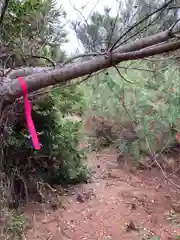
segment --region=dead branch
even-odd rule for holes
[[[129,28],[127,29],[129,30],[125,31],[125,33],[120,36],[118,40],[117,38],[117,40],[112,46],[110,49],[111,52],[117,45],[124,36],[125,36],[136,27],[145,21],[150,17],[159,12],[162,11],[173,2],[173,0],[169,0],[169,1],[159,8],[157,9],[153,12],[146,16],[142,19],[134,24]]]
[[[113,51],[112,54],[115,53],[121,53],[130,52],[144,48],[150,46],[163,42],[168,41],[170,38],[171,40],[171,35],[169,34],[169,30],[167,30],[160,33],[156,34],[152,36],[147,37],[140,39],[137,40],[132,43],[125,44],[120,47],[116,50]],[[46,68],[40,67],[34,68],[26,67],[28,68],[23,68],[15,70],[14,70],[7,76],[11,79],[14,79],[19,76],[27,76],[33,74],[39,73],[44,71],[47,72],[48,70],[52,70],[52,68]],[[94,53],[82,54],[78,55],[71,58],[65,61],[65,62],[63,65],[68,63],[77,58],[79,58],[89,56],[103,56],[108,54],[106,53],[100,53],[92,52]],[[95,57],[94,60],[96,59],[97,60]],[[77,76],[73,77],[76,78],[76,77]],[[7,69],[5,72],[6,73]]]

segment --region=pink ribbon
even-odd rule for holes
[[[16,78],[18,79],[19,83],[23,93],[24,101],[25,114],[27,126],[29,131],[29,133],[31,136],[33,145],[36,150],[38,150],[40,149],[40,145],[35,128],[32,118],[31,113],[31,105],[28,99],[28,90],[25,82],[23,78],[21,77]]]

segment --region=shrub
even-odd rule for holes
[[[52,91],[42,99],[38,100],[33,106],[32,115],[36,129],[39,135],[39,139],[42,146],[40,151],[35,151],[32,146],[31,140],[25,127],[24,117],[17,123],[4,149],[3,161],[1,170],[12,180],[12,185],[14,188],[12,194],[14,199],[14,195],[19,195],[22,190],[26,196],[31,188],[29,185],[31,178],[37,181],[46,182],[51,185],[58,184],[76,183],[87,180],[87,170],[84,164],[85,156],[84,152],[78,148],[79,140],[79,129],[81,125],[81,122],[74,122],[64,119],[65,114],[74,113],[74,106],[76,107],[76,111],[82,111],[83,99],[82,93],[74,87],[64,89],[56,89]]]
[[[23,234],[26,229],[27,225],[27,221],[25,217],[21,214],[18,213],[14,211],[10,212],[9,213],[7,219],[6,233],[3,234],[7,234],[7,240],[9,239],[19,240],[23,239]]]
[[[104,73],[98,78],[98,82],[93,79],[91,84],[85,85],[83,87],[86,94],[86,98],[89,114],[90,115],[94,115],[106,123],[100,125],[96,123],[91,126],[92,131],[97,132],[97,129],[102,131],[102,128],[106,129],[109,124],[111,125],[111,131],[107,132],[103,136],[103,138],[96,135],[96,139],[104,144],[104,137],[107,144],[115,144],[122,153],[128,153],[136,159],[140,159],[142,155],[146,155],[149,154],[149,149],[146,143],[147,139],[151,148],[154,153],[167,150],[176,145],[175,136],[180,128],[179,114],[180,110],[179,98],[180,92],[180,84],[178,80],[179,72],[175,65],[158,72],[149,72],[147,65],[138,60],[133,66],[131,62],[131,68],[138,68],[141,63],[141,68],[147,69],[147,71],[129,70],[120,69],[124,78],[120,77],[118,73],[113,69],[108,69],[108,74]],[[127,83],[124,79],[128,79]]]

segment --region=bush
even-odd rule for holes
[[[85,153],[78,148],[79,142],[79,129],[81,126],[81,122],[75,122],[69,121],[64,118],[65,114],[74,113],[74,105],[77,112],[81,112],[83,103],[83,94],[74,87],[64,89],[56,89],[51,91],[50,93],[33,105],[32,115],[36,129],[39,135],[39,139],[42,146],[40,151],[35,151],[32,146],[31,140],[25,127],[24,117],[17,123],[11,136],[5,146],[2,166],[2,170],[10,180],[11,178],[13,188],[12,195],[18,195],[22,191],[25,193],[20,196],[26,195],[30,188],[30,179],[33,179],[37,181],[50,183],[50,185],[76,183],[86,181],[88,176],[86,166],[84,165]]]
[[[176,142],[175,137],[180,128],[179,114],[180,112],[180,84],[178,78],[179,72],[175,66],[158,71],[156,73],[152,72],[147,67],[147,65],[140,61],[133,64],[131,63],[131,68],[139,68],[139,65],[148,71],[131,70],[121,69],[121,73],[128,82],[121,78],[115,69],[109,69],[107,73],[102,73],[97,82],[94,77],[91,84],[85,85],[83,87],[86,94],[86,98],[89,114],[101,119],[101,123],[104,122],[107,124],[102,124],[92,123],[91,129],[95,132],[96,139],[104,145],[104,141],[108,144],[114,144],[118,148],[120,152],[129,154],[138,160],[143,156],[149,154],[149,149],[146,143],[148,139],[151,150],[156,153],[167,150],[175,146]],[[107,125],[111,125],[111,131],[107,132],[103,137],[96,134],[97,130],[103,132],[102,128],[106,129]],[[156,63],[156,68],[158,67]]]
[[[53,99],[55,103],[56,101],[56,107],[61,114],[62,115],[73,114],[81,116],[83,114],[85,107],[84,95],[83,91],[81,91],[79,87],[70,86],[68,87],[61,88],[57,91],[54,91],[53,94]]]
[[[6,233],[3,233],[7,235],[7,240],[13,239],[15,240],[19,240],[23,239],[23,234],[27,227],[27,219],[21,214],[16,213],[18,212],[13,211],[11,212],[9,212],[7,219]]]

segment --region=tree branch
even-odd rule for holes
[[[167,43],[166,40],[172,39],[172,35],[170,33],[169,35],[169,31],[162,32],[158,34],[137,40],[132,43],[123,45],[117,50],[108,53],[104,56],[99,56],[93,57],[89,60],[75,64],[68,64],[61,68],[55,68],[57,69],[49,68],[26,68],[17,70],[13,70],[8,77],[11,77],[3,82],[2,86],[0,86],[0,91],[2,98],[6,103],[10,103],[21,96],[23,96],[17,80],[16,77],[21,76],[26,76],[25,80],[28,87],[29,93],[48,86],[55,85],[59,83],[63,83],[79,77],[96,72],[100,70],[114,66],[119,63],[125,61],[130,60],[141,59],[147,57],[152,56],[163,53],[174,51],[180,48],[180,41],[171,42]]]
[[[10,70],[8,69],[7,68],[4,72],[4,75],[8,75],[9,80],[10,79],[14,79],[20,76],[24,77],[27,76],[34,74],[40,73],[44,71],[45,72],[54,68],[50,67],[46,67],[48,68],[44,67],[26,67],[24,68],[16,69],[12,70],[9,74],[6,73]]]
[[[159,43],[164,42],[172,38],[171,34],[169,34],[169,30],[167,30],[160,33],[137,40],[130,43],[125,44],[120,47],[112,52],[112,54],[115,53],[122,53],[135,51],[149,46],[155,45]],[[41,72],[43,71],[47,72],[47,70],[52,70],[52,68],[51,67],[47,68],[40,67],[34,68],[29,68],[31,67],[27,68],[23,68],[15,70],[12,70],[10,74],[8,74],[8,76],[10,79],[14,79],[18,77],[19,76],[28,76],[32,74],[36,74]],[[107,56],[107,53],[101,53],[91,52],[93,53],[82,54],[72,57],[64,62],[62,65],[64,69],[64,65],[65,65],[78,58],[87,57],[87,56],[91,56],[95,59],[94,60],[96,59],[95,56]],[[5,72],[5,76],[6,74],[6,73],[7,69]]]
[[[173,2],[173,0],[169,0],[168,2],[164,4],[159,8],[157,9],[153,12],[143,18],[139,21],[134,24],[126,31],[125,32],[125,33],[120,36],[119,39],[117,39],[115,43],[111,46],[110,51],[112,51],[120,41],[124,37],[136,27],[145,21],[150,17],[159,12],[159,11],[163,11],[167,6]]]
[[[141,39],[138,39],[132,42],[133,43],[128,43],[123,45],[114,51],[117,52],[124,52],[122,53],[134,51],[150,46],[167,41],[173,37],[171,31],[169,30],[167,30],[153,35],[151,36],[145,37]]]
[[[71,79],[81,77],[87,74],[92,74],[90,73],[96,72],[102,69],[108,68],[117,64],[123,61],[131,60],[140,59],[158,54],[159,54],[176,50],[180,48],[180,41],[176,41],[178,42],[164,43],[164,44],[146,48],[138,51],[123,53],[112,53],[111,59],[104,57],[98,57],[80,64],[72,65],[62,68],[39,73],[39,74],[30,75],[24,78],[28,87],[29,92],[32,92],[42,88],[71,80]],[[12,81],[14,82],[5,82],[0,89],[1,94],[2,93],[5,103],[10,103],[14,101],[17,97],[23,96],[17,80]]]

